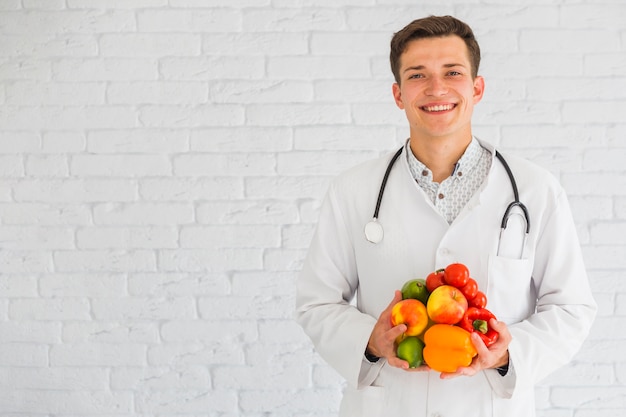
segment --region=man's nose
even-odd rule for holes
[[[439,77],[431,77],[429,80],[426,91],[426,94],[430,95],[437,96],[445,95],[448,91],[447,85],[444,80]]]

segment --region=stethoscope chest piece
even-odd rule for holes
[[[376,218],[374,218],[366,224],[364,230],[366,239],[370,242],[375,244],[380,243],[383,239],[384,234],[382,225],[378,222]]]

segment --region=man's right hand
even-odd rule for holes
[[[395,341],[400,336],[407,330],[406,324],[400,324],[394,327],[391,324],[391,310],[396,303],[402,300],[402,293],[396,289],[394,298],[384,311],[380,315],[373,329],[369,339],[367,349],[369,353],[378,357],[385,357],[389,365],[407,370],[409,369],[409,363],[397,357]],[[422,367],[414,369],[419,370],[425,370],[429,368],[419,369]]]

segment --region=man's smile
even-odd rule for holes
[[[420,107],[423,110],[430,113],[441,112],[448,111],[454,109],[456,106],[456,104],[452,103],[448,104],[428,105]]]

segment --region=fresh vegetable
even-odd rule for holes
[[[428,324],[428,316],[426,308],[422,302],[414,299],[408,299],[397,302],[392,308],[391,313],[391,323],[394,327],[400,324],[406,324],[407,329],[404,335],[409,336],[416,336],[421,334],[425,329]]]
[[[454,372],[460,367],[469,366],[477,352],[472,343],[469,332],[457,326],[442,324],[435,324],[427,330],[424,336],[424,340],[425,346],[423,350],[423,356],[426,363],[430,368],[440,372]]]
[[[415,368],[421,366],[423,363],[423,356],[424,342],[415,336],[408,336],[399,343],[397,347],[397,356],[402,359],[408,362],[410,368]]]
[[[469,270],[464,264],[458,263],[454,263],[447,266],[444,270],[444,279],[447,284],[455,287],[460,288],[467,284],[467,283],[470,278]]]
[[[434,290],[429,297],[427,305],[427,311],[428,315],[435,323],[450,324],[456,324],[462,319],[468,307],[468,303],[465,297],[458,288],[448,285],[442,285]]]
[[[410,363],[410,367],[418,367],[425,362],[431,369],[441,372],[455,372],[458,368],[470,365],[477,352],[472,342],[471,333],[477,333],[488,348],[498,340],[499,334],[488,324],[491,318],[495,319],[495,315],[486,309],[487,299],[485,293],[479,290],[477,281],[471,277],[468,267],[460,263],[453,263],[442,269],[438,269],[427,275],[426,279],[412,279],[404,284],[401,291],[403,299],[392,307],[391,316],[391,324],[395,326],[403,323],[407,325],[407,331],[396,339],[396,355]]]
[[[487,347],[489,347],[495,343],[498,339],[499,333],[492,328],[489,324],[489,319],[495,319],[495,315],[485,308],[469,307],[461,321],[460,321],[459,326],[463,329],[471,333],[475,332],[479,335]]]
[[[466,284],[460,288],[461,291],[468,301],[472,299],[477,295],[478,291],[478,285],[476,281],[472,278],[470,278]]]
[[[426,287],[426,283],[424,279],[413,279],[406,282],[403,286],[401,290],[403,299],[416,299],[420,301],[425,305],[426,305],[430,293]]]
[[[444,269],[439,269],[429,274],[426,279],[426,286],[429,292],[431,293],[437,288],[442,285],[445,285],[444,276]]]
[[[487,304],[487,300],[486,296],[483,292],[479,291],[478,291],[477,295],[473,298],[470,300],[468,300],[468,305],[471,307],[481,308],[485,308]]]

